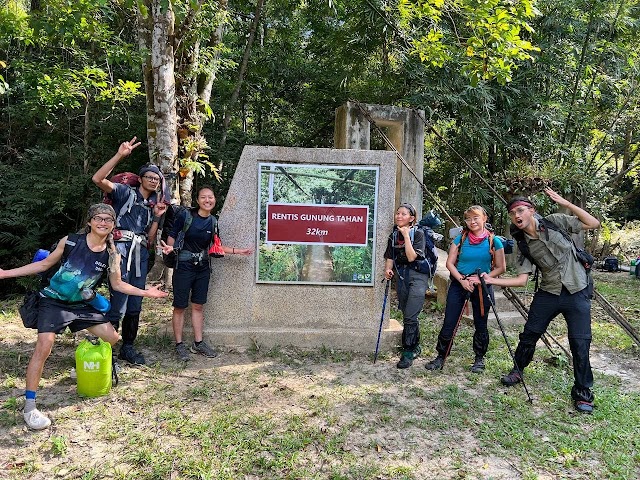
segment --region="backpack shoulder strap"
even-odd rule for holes
[[[491,269],[493,269],[494,265],[495,252],[495,248],[494,244],[495,234],[491,231],[489,231],[489,238],[488,236],[489,244],[489,251],[491,259]]]
[[[191,209],[187,209],[186,211],[186,215],[184,224],[182,230],[182,232],[186,233],[190,227],[193,221],[194,213]]]
[[[468,230],[464,227],[461,234],[461,239],[459,244],[458,245],[458,249],[457,256],[455,264],[456,266],[458,263],[459,259],[464,241],[465,241],[468,235]]]
[[[76,233],[72,233],[67,236],[67,238],[61,260],[62,264],[65,262],[70,254],[75,248],[78,244],[81,239],[82,235]]]

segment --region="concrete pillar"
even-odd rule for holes
[[[424,112],[407,108],[383,105],[361,104],[367,111],[374,122],[381,128],[421,182],[423,178],[424,152],[424,124],[420,117],[424,118]],[[356,104],[352,102],[346,102],[336,110],[334,137],[335,148],[342,149],[360,149],[369,150],[371,145],[371,125]],[[401,162],[397,159],[396,173],[395,206],[407,201],[416,207],[418,218],[422,217],[423,194],[421,186],[415,178]]]

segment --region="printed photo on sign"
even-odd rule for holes
[[[259,163],[259,248],[257,258],[257,281],[271,283],[290,283],[372,285],[373,279],[375,224],[375,212],[378,184],[378,167],[350,167],[291,164]]]

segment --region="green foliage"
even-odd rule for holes
[[[446,63],[454,60],[460,67],[461,73],[466,76],[474,88],[483,80],[497,80],[501,85],[511,81],[513,72],[522,61],[533,60],[530,52],[541,51],[529,41],[521,38],[521,30],[531,33],[534,29],[526,22],[539,14],[531,1],[508,2],[500,0],[481,1],[473,0],[459,0],[452,2],[421,0],[400,0],[398,7],[402,26],[412,39],[413,53],[417,54],[422,61],[436,67],[443,67]],[[418,26],[426,25],[427,32],[420,32]]]

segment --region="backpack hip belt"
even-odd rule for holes
[[[195,265],[198,265],[203,262],[206,256],[206,251],[201,251],[196,253],[186,250],[181,250],[178,255],[178,261],[182,262],[185,261],[191,262]]]
[[[123,237],[118,242],[130,241],[131,245],[128,252],[127,267],[127,271],[131,271],[131,262],[135,256],[136,277],[141,277],[141,259],[140,261],[141,253],[141,244],[147,245],[147,235],[139,235],[134,233],[130,231],[125,230],[121,231],[123,233]],[[132,238],[125,240],[125,238],[130,236]]]

